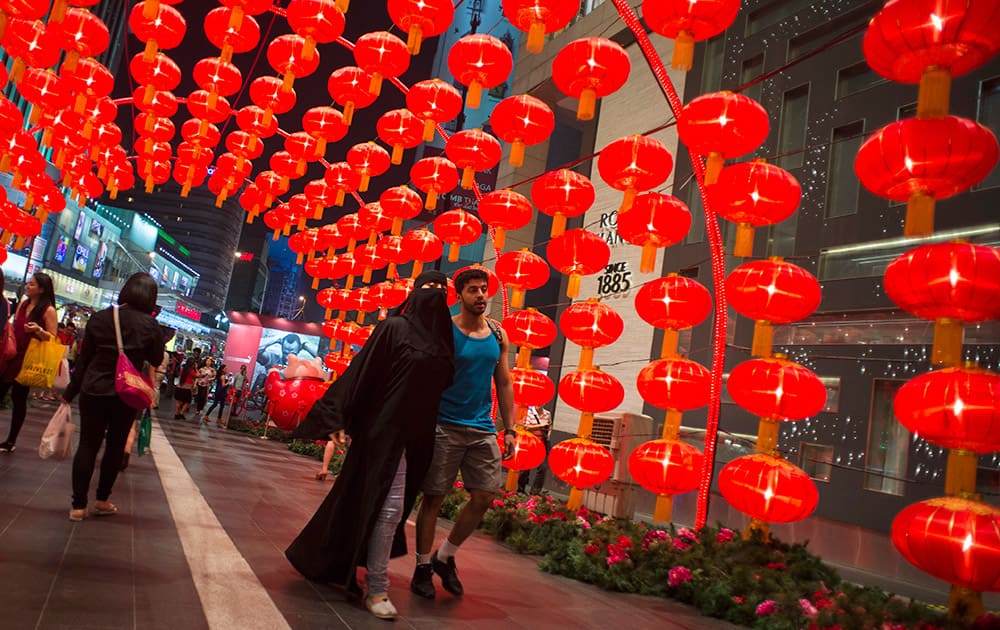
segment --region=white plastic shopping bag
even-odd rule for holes
[[[54,378],[53,387],[58,390],[64,390],[68,387],[70,379],[68,360],[65,357],[61,360],[59,368]]]
[[[72,448],[73,434],[76,428],[72,421],[72,412],[69,404],[63,402],[57,409],[44,431],[38,451],[42,459],[54,458],[59,459],[65,459],[72,455]]]

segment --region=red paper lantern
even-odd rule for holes
[[[614,459],[607,449],[587,438],[578,438],[563,441],[553,447],[549,455],[548,463],[550,469],[556,477],[567,483],[575,488],[582,489],[596,485],[608,479],[614,470]]]
[[[510,369],[514,395],[514,402],[525,407],[536,406],[542,406],[550,402],[555,394],[555,384],[544,374],[532,368],[516,368]]]
[[[419,55],[421,44],[423,39],[441,34],[449,27],[453,19],[454,11],[452,0],[389,0],[387,6],[389,15],[396,26],[408,33],[407,48],[411,55]]]
[[[309,76],[319,67],[320,58],[316,50],[309,51],[309,40],[298,35],[286,34],[273,39],[269,44],[267,50],[267,58],[274,71],[282,75],[282,91],[287,92],[292,91],[295,78]]]
[[[443,245],[441,240],[438,236],[426,229],[418,229],[410,231],[403,235],[403,249],[407,256],[414,261],[411,277],[415,278],[421,273],[423,264],[439,259],[443,252]]]
[[[462,37],[452,44],[448,52],[448,68],[458,82],[468,87],[466,102],[466,106],[472,109],[479,108],[482,90],[493,88],[505,82],[513,69],[513,59],[510,51],[501,40],[488,34],[470,34]]]
[[[486,171],[498,165],[502,154],[500,143],[491,135],[479,129],[463,130],[453,134],[447,141],[445,149],[448,157],[457,167],[462,169],[461,187],[470,190],[476,186],[475,175],[476,171]]]
[[[495,106],[490,116],[491,125],[499,138],[512,145],[509,162],[515,168],[523,165],[524,146],[538,144],[546,140],[552,133],[555,123],[553,111],[542,101],[529,95],[516,95],[504,99]]]
[[[526,48],[530,53],[539,53],[543,49],[544,35],[562,30],[576,17],[580,10],[580,0],[506,0],[503,4],[504,14],[511,24],[520,30],[528,33]]]
[[[943,497],[918,502],[904,508],[893,521],[891,536],[894,546],[907,560],[923,571],[957,586],[979,592],[1000,590],[1000,509],[986,504],[957,497]]]
[[[86,9],[70,8],[65,11],[64,18],[60,22],[54,23],[50,20],[49,33],[59,40],[59,44],[67,53],[66,60],[62,63],[65,69],[72,71],[81,57],[96,57],[102,54],[108,47],[110,40],[108,28],[101,19]],[[140,40],[146,41],[138,32],[136,34]],[[168,49],[174,46],[163,46]]]
[[[519,229],[526,226],[530,222],[533,215],[533,209],[530,201],[523,195],[508,189],[502,189],[489,192],[483,196],[478,205],[479,218],[485,223],[494,229],[494,249],[502,250],[505,243],[506,231]]]
[[[598,159],[598,169],[602,179],[611,187],[624,192],[624,197],[618,213],[625,214],[632,206],[632,202],[638,192],[649,190],[665,182],[673,167],[673,158],[664,145],[656,140],[642,135],[631,135],[614,141],[601,150]]]
[[[738,313],[756,321],[752,352],[752,356],[769,356],[773,332],[772,323],[787,323],[805,318],[815,311],[821,300],[821,291],[817,279],[806,270],[776,257],[770,259],[746,263],[736,268],[726,279],[726,292],[730,304]]]
[[[978,183],[992,171],[1000,154],[996,138],[990,130],[974,121],[954,116],[948,116],[938,119],[906,119],[889,124],[872,135],[859,149],[855,162],[855,172],[864,186],[874,194],[896,201],[907,201],[907,209],[904,236],[919,236],[932,234],[935,201],[952,196]]]
[[[324,180],[326,184],[336,191],[336,196],[334,201],[334,205],[341,206],[347,193],[352,193],[356,191],[360,184],[360,178],[357,172],[346,162],[339,162],[330,165],[324,173]]]
[[[945,368],[915,377],[901,387],[894,398],[894,414],[902,424],[925,440],[950,449],[962,449],[984,454],[1000,450],[1000,375],[977,366]]]
[[[350,126],[356,109],[368,107],[376,100],[377,96],[369,91],[371,80],[370,75],[360,68],[353,66],[344,66],[333,71],[330,75],[327,85],[328,91],[332,99],[343,107],[343,121],[345,125]]]
[[[512,455],[501,460],[502,465],[511,470],[530,470],[542,464],[546,456],[546,448],[542,440],[526,430],[518,430]],[[502,454],[506,455],[503,435],[498,433],[498,442]]]
[[[674,48],[671,64],[674,69],[686,71],[691,69],[695,42],[711,38],[725,31],[734,22],[740,7],[740,0],[715,0],[691,2],[687,0],[644,0],[642,7],[642,17],[651,30],[663,36],[674,40]]]
[[[630,61],[627,52],[618,44],[609,39],[598,37],[590,37],[573,41],[557,53],[552,65],[552,78],[558,88],[567,95],[580,100],[577,111],[577,119],[582,120],[591,120],[594,116],[596,105],[596,99],[609,95],[623,86],[627,80],[630,70]]]
[[[416,116],[424,121],[424,131],[423,140],[428,143],[434,139],[435,124],[442,124],[454,119],[462,109],[463,105],[461,94],[456,88],[438,78],[416,82],[406,94],[406,106]]]
[[[495,266],[496,275],[507,285],[513,289],[510,301],[511,308],[522,308],[525,290],[537,289],[547,283],[550,275],[549,266],[543,258],[525,249],[519,251],[505,253],[498,257]]]
[[[747,257],[752,255],[754,228],[779,223],[793,214],[801,199],[801,187],[797,180],[786,170],[761,160],[754,160],[725,167],[721,172],[716,183],[709,191],[712,209],[724,218],[737,224],[734,251],[734,256]]]
[[[675,197],[655,192],[641,194],[635,198],[631,208],[626,212],[619,211],[617,222],[618,233],[627,242],[642,247],[640,272],[647,273],[654,271],[657,249],[669,246],[681,241],[690,229],[691,215],[686,205]]]
[[[592,349],[606,346],[618,340],[624,330],[624,322],[619,314],[607,304],[601,302],[595,298],[590,298],[585,301],[575,303],[566,308],[560,316],[559,329],[568,340],[583,347]]]
[[[657,439],[640,444],[630,455],[628,461],[628,469],[635,482],[648,491],[658,495],[671,496],[688,492],[697,488],[699,484],[704,456],[697,448],[678,440],[668,439]]]
[[[242,85],[243,79],[240,70],[234,64],[223,61],[219,58],[214,57],[202,59],[195,64],[193,71],[193,77],[200,88],[210,93],[210,106],[214,106],[215,100],[219,95],[228,96],[237,93]],[[157,89],[173,90],[180,83],[180,72],[178,67],[176,78],[176,83],[171,76],[172,87],[166,87],[156,86]]]
[[[129,16],[129,25],[134,35],[145,44],[144,56],[147,61],[151,61],[158,50],[170,50],[180,45],[186,32],[186,23],[182,15],[177,9],[165,4],[160,4],[154,16],[150,17],[144,15],[143,3],[135,4]]]
[[[404,221],[417,217],[423,211],[423,203],[418,193],[405,186],[396,186],[385,190],[380,196],[379,203],[386,215],[393,218],[393,223],[391,229],[392,234],[400,234]]]
[[[1000,17],[994,3],[944,2],[937,0],[922,0],[910,1],[890,0],[871,21],[863,41],[863,50],[869,66],[876,72],[893,81],[920,84],[917,111],[918,119],[947,116],[951,77],[964,74],[986,62],[1000,50],[1000,40],[995,36],[1000,30]]]
[[[925,245],[909,251],[896,259],[886,268],[884,286],[889,297],[903,309],[921,318],[935,321],[934,344],[931,361],[936,364],[956,365],[960,362],[964,323],[984,321],[1000,318],[1000,249],[979,245],[955,242]]]
[[[282,80],[276,77],[268,76],[263,76],[255,79],[251,82],[249,91],[251,99],[256,106],[263,110],[263,125],[270,125],[274,114],[282,114],[288,112],[296,105],[296,95],[293,89],[284,90],[284,84]]]
[[[827,396],[825,386],[814,372],[798,364],[783,358],[771,357],[746,361],[732,369],[727,384],[728,390],[736,404],[753,414],[764,418],[778,420],[799,420],[814,416],[823,410]]]
[[[401,164],[404,149],[414,148],[423,142],[423,121],[407,109],[396,109],[385,112],[379,119],[376,125],[378,136],[392,148],[391,159],[392,164]]]
[[[802,520],[813,512],[818,502],[818,492],[814,483],[805,472],[783,459],[758,453],[731,460],[720,472],[718,480],[720,493],[734,508],[758,520],[770,523],[784,523]]]
[[[642,369],[637,378],[637,389],[643,400],[659,408],[684,412],[708,405],[709,387],[711,375],[707,369],[698,363],[682,357],[654,360]]]
[[[388,261],[389,265],[386,274],[387,279],[394,279],[398,277],[397,270],[397,266],[413,261],[408,257],[403,244],[403,237],[399,235],[384,235],[378,241],[376,246],[379,256]]]
[[[370,178],[384,173],[390,168],[390,155],[385,149],[373,142],[355,144],[347,153],[346,160],[360,176],[359,192],[367,192]]]
[[[598,369],[591,368],[570,372],[561,378],[558,389],[559,396],[568,405],[587,413],[597,413],[609,411],[619,406],[624,399],[624,389],[621,383],[614,377]]]
[[[351,360],[351,356],[345,356],[339,353],[329,352],[324,358],[324,364],[327,368],[336,373],[338,377],[343,375],[347,368],[350,364]]]
[[[501,324],[507,334],[509,342],[513,345],[531,350],[549,346],[555,339],[557,332],[556,324],[546,316],[532,308],[524,310],[512,312],[505,317]]]
[[[474,243],[482,234],[482,224],[475,216],[468,212],[461,210],[451,210],[441,214],[433,220],[434,232],[446,243],[450,244],[448,259],[451,263],[458,260],[461,246]]]
[[[244,53],[255,49],[260,41],[260,29],[255,19],[243,11],[227,7],[220,7],[210,11],[206,16],[204,23],[204,31],[209,41],[215,46],[221,49],[221,59],[227,62],[231,61],[232,53]]]
[[[394,79],[404,73],[409,67],[410,57],[405,43],[394,35],[386,31],[368,32],[357,39],[353,51],[356,64],[371,76],[371,81],[368,87],[369,91],[377,96],[381,93],[381,85],[384,78]]]
[[[305,174],[308,164],[319,159],[318,150],[318,141],[311,135],[304,131],[299,131],[287,135],[284,139],[284,150],[295,159],[295,169],[296,177],[300,177]]]
[[[60,48],[56,39],[49,36],[45,24],[37,20],[12,18],[7,21],[7,25],[3,40],[3,46],[8,55],[14,58],[9,74],[10,81],[16,84],[20,82],[25,67],[48,68],[59,62]]]
[[[302,118],[302,129],[317,140],[316,155],[321,158],[325,155],[327,143],[336,142],[344,138],[348,131],[348,126],[344,124],[342,113],[332,107],[322,106],[312,108],[306,111]]]
[[[606,241],[597,235],[584,229],[572,229],[552,239],[547,246],[546,251],[547,257],[552,266],[565,275],[569,276],[566,294],[570,299],[578,296],[582,276],[595,274],[604,269],[610,260],[610,248]]]
[[[410,176],[414,186],[426,193],[425,209],[436,210],[438,197],[451,191],[458,185],[458,173],[455,164],[446,158],[440,156],[423,158],[414,163],[410,171]]]
[[[698,96],[685,106],[679,118],[677,127],[680,138],[694,153],[707,156],[704,183],[708,185],[715,183],[726,159],[734,158],[756,150],[769,135],[769,119],[766,110],[757,102],[746,96],[725,91]]]
[[[278,127],[277,121],[273,117],[273,111],[264,109],[255,105],[248,105],[237,111],[236,116],[237,125],[244,131],[259,138],[267,138],[272,136],[277,133]],[[256,83],[251,84],[251,91]]]
[[[315,58],[315,48],[317,43],[332,43],[343,34],[345,22],[343,14],[337,8],[334,0],[292,0],[286,10],[286,16],[288,23],[298,36],[303,39],[305,44],[300,53],[301,60],[308,62]]]
[[[337,221],[338,231],[348,239],[347,248],[347,252],[353,252],[355,248],[356,243],[360,241],[367,241],[370,235],[370,229],[366,226],[362,224],[360,217],[357,213],[352,213],[340,217]]]
[[[553,218],[550,236],[557,237],[565,232],[566,219],[582,215],[594,204],[596,193],[593,185],[587,177],[569,169],[560,169],[547,172],[536,180],[531,186],[531,197],[540,212]]]

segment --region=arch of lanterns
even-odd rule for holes
[[[144,0],[132,6],[128,26],[146,48],[128,62],[138,87],[130,99],[110,100],[114,77],[94,58],[109,46],[108,28],[87,9],[91,0],[0,0],[0,44],[14,60],[7,77],[31,106],[27,120],[10,100],[0,96],[0,165],[26,197],[21,207],[0,197],[0,256],[38,234],[47,216],[65,209],[63,186],[80,201],[143,184],[148,190],[173,178],[183,191],[206,184],[219,203],[236,194],[251,223],[259,214],[276,237],[283,232],[318,289],[318,302],[327,309],[323,331],[346,349],[326,357],[327,366],[340,373],[350,363],[349,344],[363,345],[372,331],[364,316],[401,304],[411,285],[395,269],[413,262],[412,277],[446,252],[451,261],[487,227],[498,252],[490,291],[504,287],[504,328],[519,351],[513,377],[518,411],[551,401],[558,388],[528,364],[531,351],[553,343],[557,325],[533,309],[522,310],[524,293],[545,284],[552,268],[568,277],[567,297],[578,297],[581,277],[599,272],[609,261],[608,244],[586,229],[566,229],[566,219],[581,216],[595,201],[590,179],[566,168],[546,173],[533,182],[529,197],[508,188],[482,195],[474,184],[474,173],[497,166],[506,142],[512,167],[521,166],[525,147],[545,141],[554,128],[554,112],[534,96],[514,95],[499,102],[490,118],[496,137],[474,128],[448,136],[441,127],[465,107],[478,108],[481,91],[505,82],[513,68],[511,52],[487,33],[464,36],[448,52],[449,69],[468,94],[434,77],[408,86],[398,81],[425,39],[440,34],[453,22],[452,0],[387,0],[390,17],[407,39],[385,31],[368,33],[351,42],[343,38],[349,0],[292,0],[284,10],[268,0],[224,0],[204,18],[204,31],[220,55],[199,60],[190,71],[199,88],[181,99],[173,94],[184,72],[166,53],[182,44],[187,25],[174,0]],[[819,495],[809,476],[775,451],[779,423],[810,417],[822,408],[826,393],[815,373],[772,351],[772,326],[808,317],[820,304],[820,285],[808,271],[780,258],[748,261],[726,276],[716,214],[738,224],[734,256],[752,257],[753,228],[781,222],[796,210],[802,193],[791,173],[760,160],[724,165],[757,149],[768,134],[768,114],[760,104],[741,94],[718,91],[682,104],[636,13],[625,0],[611,0],[642,50],[678,121],[679,138],[691,154],[709,233],[714,291],[713,360],[708,368],[677,354],[677,332],[701,324],[713,311],[712,295],[700,283],[672,274],[648,282],[635,294],[635,309],[649,325],[665,330],[661,355],[640,371],[636,385],[643,400],[666,411],[662,436],[637,447],[627,461],[635,481],[658,496],[655,520],[669,520],[672,496],[698,489],[697,527],[705,525],[714,459],[728,305],[756,322],[751,359],[733,368],[728,388],[736,404],[761,417],[756,453],[727,463],[718,478],[721,495],[767,535],[767,523],[800,520],[814,511]],[[918,502],[897,516],[891,536],[899,551],[918,567],[953,584],[953,611],[976,611],[977,591],[1000,590],[1000,512],[975,496],[976,455],[1000,450],[1000,376],[962,361],[962,324],[1000,318],[1000,252],[994,248],[955,242],[921,246],[894,260],[885,273],[886,292],[904,310],[935,321],[934,370],[903,387],[895,402],[898,419],[927,440],[951,449],[944,498]],[[949,79],[981,66],[1000,48],[1000,1],[890,0],[871,22],[863,43],[869,66],[891,80],[921,84],[917,115],[877,130],[859,149],[855,172],[872,193],[908,204],[905,236],[932,234],[934,201],[968,189],[988,174],[997,162],[997,140],[985,126],[948,114]],[[609,452],[588,438],[594,413],[615,409],[622,401],[625,385],[593,365],[593,350],[614,343],[623,331],[622,319],[611,307],[591,297],[563,310],[557,329],[583,350],[577,368],[560,379],[558,395],[581,413],[578,436],[554,446],[548,460],[554,473],[573,487],[569,505],[579,505],[582,489],[606,480],[615,465]],[[656,250],[682,240],[692,219],[680,200],[652,190],[667,181],[674,160],[665,145],[637,134],[613,141],[599,152],[597,171],[607,185],[622,192],[618,233],[643,251],[641,271],[653,272]],[[608,38],[590,37],[574,41],[555,54],[551,73],[558,90],[579,100],[578,119],[593,118],[596,100],[623,87],[631,70],[626,50]],[[694,43],[724,32],[739,11],[739,1],[644,0],[640,11],[652,32],[675,40],[673,68],[689,70]],[[296,105],[295,80],[317,72],[322,47],[331,43],[352,49],[356,64],[331,71],[326,88],[335,106],[309,108],[295,132],[279,126],[279,118]],[[573,0],[503,0],[504,15],[527,35],[527,52],[541,52],[545,34],[563,29],[580,9]],[[294,32],[264,43],[273,73],[249,82],[251,104],[234,111],[227,99],[245,86],[232,57],[262,45],[256,17],[268,11],[284,16]],[[355,144],[342,162],[326,162],[326,147],[346,137],[355,110],[376,104],[385,80],[406,94],[406,108],[383,112],[375,128],[379,140]],[[388,188],[374,201],[364,202],[369,182],[437,133],[446,140],[445,155],[416,160],[406,184]],[[503,252],[505,232],[527,226],[535,209],[554,218],[545,256],[528,251]],[[462,208],[441,212],[429,226],[403,232],[402,225],[458,186],[474,190],[479,216]],[[705,453],[677,439],[683,412],[709,406]],[[545,456],[539,440],[520,431],[510,469],[534,468]],[[116,108],[128,101],[138,109],[133,150],[123,149]],[[266,138],[282,136],[284,148],[268,156],[268,170],[254,171]],[[360,209],[325,223],[324,212],[351,195]],[[324,175],[284,198],[313,161],[323,164]],[[49,147],[62,180],[48,178],[40,149]],[[180,125],[180,144],[172,118],[183,104],[191,116]],[[217,125],[233,116],[238,128],[223,137]],[[386,282],[370,284],[373,270],[386,269]]]

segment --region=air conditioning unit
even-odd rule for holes
[[[628,471],[628,457],[637,446],[656,437],[652,433],[652,418],[641,414],[621,413],[595,415],[590,439],[608,449],[616,462],[611,476],[606,482],[583,491],[583,503],[589,509],[620,518],[633,518],[635,510],[635,493],[641,489],[633,481]]]

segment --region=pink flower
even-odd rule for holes
[[[600,551],[600,547],[593,544],[589,544],[584,547],[584,552],[588,555],[597,555]]]
[[[503,501],[499,499],[494,499],[492,503],[492,507],[497,508],[505,507],[503,506],[505,505]]]
[[[814,617],[818,615],[819,611],[808,599],[804,598],[800,598],[799,601],[800,606],[804,615],[810,618]]]
[[[733,530],[726,528],[721,528],[716,537],[716,541],[719,543],[724,543],[732,541],[734,538],[734,534]]]
[[[619,546],[615,544],[609,544],[607,547],[608,556],[606,561],[608,566],[610,566],[629,559],[628,554]]]
[[[697,541],[697,537],[695,533],[691,530],[687,528],[682,528],[678,530],[678,537],[692,543]]]
[[[456,489],[464,489],[464,482],[460,480],[456,480],[453,487]]]
[[[641,545],[643,550],[648,550],[653,547],[657,546],[659,542],[667,540],[669,538],[669,534],[663,530],[649,530],[643,537]]]
[[[691,580],[692,576],[691,572],[688,568],[681,566],[676,566],[669,571],[668,578],[668,585],[672,587],[676,587]]]
[[[591,527],[590,523],[586,520],[582,518],[578,517],[576,521],[576,524],[585,530],[590,529]]]
[[[672,545],[674,549],[680,551],[684,551],[690,548],[690,544],[686,543],[679,537],[672,540]]]
[[[634,546],[630,538],[625,535],[621,535],[618,540],[617,543],[618,546],[623,549],[630,549]]]
[[[786,564],[781,562],[771,562],[766,565],[766,568],[776,570],[783,571],[787,570]]]
[[[777,603],[773,600],[765,600],[758,605],[755,611],[756,616],[765,616],[773,614],[777,609]]]
[[[739,605],[741,605],[745,602],[746,598],[745,596],[734,596],[731,598],[733,602]]]

